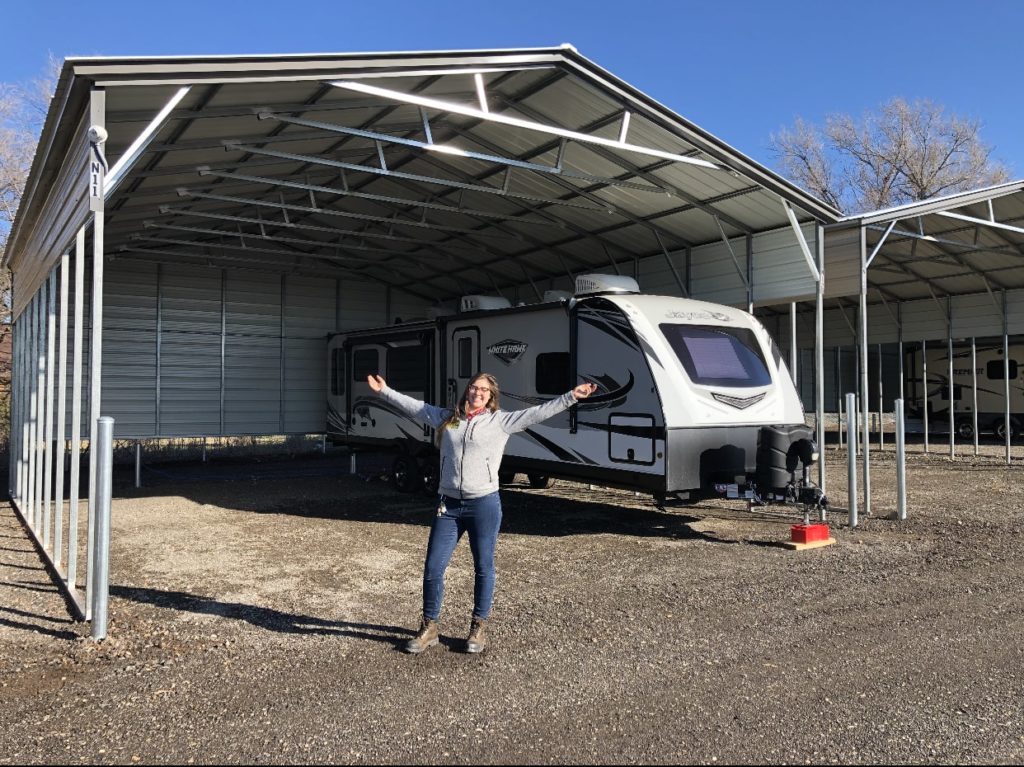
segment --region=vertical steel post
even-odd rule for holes
[[[19,508],[23,508],[23,496],[24,490],[22,449],[23,439],[22,430],[24,403],[23,388],[23,374],[24,332],[25,325],[24,318],[24,313],[14,323],[12,345],[14,364],[12,378],[12,410],[13,416],[11,425],[12,445],[10,451],[14,461],[14,467],[11,476],[13,480],[13,489],[12,496],[18,500]]]
[[[67,359],[68,341],[67,337],[69,282],[69,255],[66,251],[62,256],[60,268],[60,288],[57,397],[57,428],[55,462],[56,471],[54,484],[55,516],[54,565],[59,570],[62,562],[65,461],[67,453],[66,445],[67,391]]]
[[[85,295],[84,289],[85,269],[85,226],[77,232],[75,256],[75,287],[73,329],[71,448],[69,491],[69,514],[68,567],[67,574],[69,590],[74,590],[77,577],[77,559],[79,535],[79,506],[81,455],[82,385],[84,305]]]
[[[101,417],[95,422],[96,430],[91,447],[92,457],[96,465],[96,489],[94,551],[91,557],[94,571],[90,608],[92,621],[91,634],[93,640],[99,641],[107,637],[109,586],[109,564],[112,476],[112,451],[114,420],[109,417]]]
[[[851,528],[857,527],[858,522],[857,497],[857,469],[855,448],[857,441],[856,431],[852,420],[848,416],[847,429],[847,435],[848,453],[847,458],[848,480],[848,523]],[[856,395],[852,392],[846,394],[846,409],[848,414],[856,412]]]
[[[221,306],[220,339],[219,410],[219,433],[222,437],[225,433],[225,395],[226,373],[226,303],[227,281],[227,269],[221,269],[221,291],[220,302]]]
[[[92,288],[90,355],[90,405],[89,426],[90,458],[88,512],[89,520],[87,526],[89,544],[87,550],[89,559],[86,577],[86,609],[90,611],[92,606],[91,593],[94,586],[92,557],[94,553],[97,473],[99,466],[99,459],[95,452],[98,423],[101,414],[104,275],[105,250],[104,246],[105,212],[104,198],[102,194],[90,197],[90,209],[93,215]],[[105,91],[97,88],[90,92],[90,126],[105,128]],[[98,168],[101,191],[106,168]],[[86,620],[91,617],[87,611]]]
[[[955,398],[953,350],[952,325],[950,320],[948,324],[947,349],[948,363],[947,368],[948,380],[949,428],[949,456],[950,460],[955,459]]]
[[[141,457],[142,455],[141,440],[136,440],[135,445],[135,489],[141,488],[142,485],[141,480]]]
[[[879,449],[884,450],[884,427],[883,423],[884,403],[883,376],[883,362],[882,345],[880,342],[877,347],[878,355],[878,397],[879,401],[878,412],[879,436]]]
[[[979,453],[979,448],[977,402],[977,367],[976,344],[976,338],[971,336],[971,359],[972,381],[972,417],[973,439],[974,454],[976,457]]]
[[[29,380],[28,449],[27,519],[32,530],[37,530],[35,519],[35,486],[37,450],[37,432],[36,428],[38,411],[37,391],[38,369],[38,340],[39,336],[38,315],[39,296],[38,292],[32,299],[30,306],[30,340],[28,348],[29,356],[29,365],[27,371]]]
[[[924,452],[926,455],[929,451],[929,405],[930,401],[928,384],[927,363],[927,340],[922,340],[921,344],[922,366],[922,404],[923,418],[924,440]]]
[[[154,404],[155,414],[155,436],[160,437],[162,428],[161,419],[162,418],[161,407],[162,343],[162,264],[157,263],[156,284],[157,293],[156,300],[155,367],[155,400]]]
[[[816,235],[816,249],[818,257],[818,271],[815,295],[815,376],[817,431],[817,439],[819,447],[818,484],[822,491],[825,492],[826,481],[825,452],[825,434],[824,411],[825,407],[824,388],[824,337],[823,318],[824,296],[824,226],[818,221],[815,225]]]
[[[862,225],[860,240],[861,269],[860,280],[860,369],[861,382],[860,389],[862,397],[861,407],[863,440],[863,469],[864,499],[863,512],[866,517],[871,515],[870,450],[869,436],[870,426],[868,375],[868,328],[867,305],[867,269],[866,228]]]
[[[796,303],[791,301],[790,306],[790,361],[791,375],[794,385],[799,391],[798,370],[797,330],[797,320]]]
[[[56,328],[56,293],[57,271],[55,267],[50,273],[48,291],[47,342],[45,397],[45,461],[43,473],[45,481],[43,491],[44,516],[43,527],[43,548],[53,553],[51,537],[53,516],[52,493],[53,464],[54,458],[54,387]]]
[[[1003,345],[1004,367],[1004,392],[1005,402],[1004,425],[1006,465],[1011,465],[1011,441],[1012,431],[1011,426],[1010,379],[1010,365],[1008,339],[1008,313],[1007,296],[1005,288],[1002,292],[1003,306]]]
[[[38,316],[37,355],[37,375],[36,424],[34,442],[34,448],[36,452],[35,477],[35,522],[34,529],[42,542],[43,515],[43,496],[45,449],[45,390],[46,368],[46,302],[45,297],[46,283],[42,282],[39,288],[37,307]]]
[[[896,439],[897,481],[897,519],[905,520],[907,516],[906,505],[906,481],[904,403],[901,397],[895,401]]]

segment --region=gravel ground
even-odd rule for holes
[[[1021,763],[1024,759],[1024,594],[1021,588],[1024,518],[1022,468],[1002,466],[995,446],[991,456],[953,462],[937,456],[911,456],[909,521],[891,521],[894,471],[892,453],[874,457],[874,514],[852,530],[840,510],[829,516],[837,546],[794,553],[779,546],[799,517],[791,510],[754,510],[727,501],[658,511],[646,498],[562,482],[543,492],[521,484],[503,491],[505,518],[498,550],[498,588],[488,652],[476,657],[461,652],[472,603],[472,566],[467,544],[461,543],[449,572],[440,646],[414,658],[399,651],[418,617],[421,568],[432,505],[428,497],[399,495],[382,482],[343,475],[339,458],[254,470],[175,468],[149,474],[141,491],[115,476],[109,639],[96,645],[84,624],[74,622],[12,509],[0,509],[0,763],[871,763]],[[831,450],[828,489],[834,505],[845,504],[845,462]]]

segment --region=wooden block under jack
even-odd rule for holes
[[[820,540],[804,543],[799,543],[790,541],[781,543],[780,545],[791,550],[803,550],[823,547],[837,543],[835,538],[830,537],[824,540]]]

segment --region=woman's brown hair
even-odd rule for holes
[[[488,373],[479,372],[469,379],[458,404],[449,418],[437,431],[435,437],[437,446],[440,447],[441,439],[445,429],[456,427],[461,419],[466,417],[468,409],[469,388],[482,379],[487,382],[490,392],[490,397],[485,407],[492,412],[499,410],[500,390],[496,377]]]

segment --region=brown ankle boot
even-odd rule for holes
[[[471,622],[470,631],[466,645],[466,652],[471,653],[482,653],[486,648],[487,641],[486,634],[486,620],[474,617]]]
[[[438,627],[438,622],[422,616],[418,634],[407,642],[405,646],[405,651],[409,653],[416,654],[420,653],[439,642]]]

